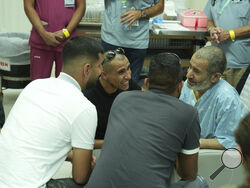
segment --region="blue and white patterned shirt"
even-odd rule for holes
[[[245,114],[244,106],[243,105],[236,90],[228,83],[221,78],[215,85],[204,93],[198,101],[197,101],[193,91],[187,87],[187,81],[185,82],[179,99],[197,108],[199,116],[201,128],[201,138],[217,138],[221,145],[227,148],[231,148],[236,147],[236,143],[234,137],[234,131],[238,125],[240,121]]]

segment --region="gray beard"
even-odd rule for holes
[[[202,82],[197,84],[193,86],[189,85],[187,81],[187,84],[188,88],[193,90],[194,91],[198,91],[205,90],[211,87],[212,83],[211,85],[210,78],[205,79],[207,80],[202,81]]]

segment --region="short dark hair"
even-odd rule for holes
[[[208,65],[207,70],[210,75],[214,74],[219,72],[219,73],[223,74],[224,71],[226,67],[227,61],[226,62],[226,57],[223,51],[223,50],[218,47],[214,46],[208,46],[200,49],[195,53],[195,57],[198,59],[203,59],[208,61]]]
[[[250,113],[248,113],[241,121],[238,127],[235,131],[235,138],[236,142],[240,145],[242,152],[243,157],[244,156],[245,160],[244,167],[245,165],[248,174],[247,175],[247,182],[248,188],[250,185],[250,150],[249,146],[250,138]]]
[[[149,72],[148,76],[149,80],[149,88],[152,89],[154,88],[163,90],[169,94],[171,94],[176,88],[182,79],[183,77],[183,72],[180,63],[180,59],[176,54],[172,53],[161,53],[152,57],[149,68]]]
[[[76,36],[78,37],[74,37],[67,41],[67,42],[63,49],[62,55],[63,61],[63,65],[67,65],[71,60],[77,58],[82,57],[94,62],[98,61],[99,57],[98,54],[100,53],[104,53],[103,50],[104,52],[103,48],[98,40],[94,38],[90,38],[81,36]]]
[[[250,149],[249,145],[250,141],[250,113],[247,114],[241,121],[238,127],[235,131],[235,136],[236,142],[240,145],[242,149],[243,155],[247,155],[245,157],[247,156],[250,157]]]

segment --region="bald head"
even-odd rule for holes
[[[113,66],[114,65],[110,62],[113,62],[115,60],[122,61],[126,58],[125,55],[120,54],[114,51],[108,51],[104,53],[103,69],[104,72],[108,73],[112,70]],[[107,54],[111,52],[114,52],[115,54],[114,58],[108,58]]]
[[[226,57],[224,53],[219,47],[213,46],[207,46],[209,47],[204,47],[200,49],[194,54],[195,58],[205,60],[209,63],[208,64],[207,70],[210,75],[216,73],[223,73],[226,67]]]

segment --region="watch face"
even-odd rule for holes
[[[143,9],[142,11],[142,16],[143,18],[146,17],[146,13]]]

